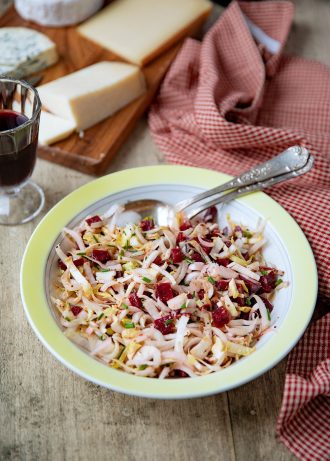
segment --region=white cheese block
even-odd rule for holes
[[[33,21],[39,24],[47,26],[63,26],[76,24],[88,18],[101,8],[103,4],[103,0],[15,0],[15,6],[17,11],[24,19]]]
[[[0,17],[4,15],[9,8],[13,3],[13,0],[0,0]]]
[[[78,28],[82,35],[108,49],[127,60],[138,65],[143,65],[158,55],[185,35],[187,28],[199,19],[207,17],[213,5],[207,0],[115,0],[111,4]]]
[[[45,111],[41,111],[39,130],[39,136],[38,140],[40,145],[49,145],[64,139],[68,137],[76,129],[76,125],[74,121],[64,119]]]
[[[104,61],[90,66],[46,84],[37,88],[43,105],[51,112],[59,116],[75,122],[78,130],[83,130],[88,128],[113,114],[140,96],[145,92],[145,82],[143,74],[138,67],[128,64],[116,62]]]
[[[55,43],[50,40],[47,36],[34,30],[22,27],[4,27],[0,29],[0,74],[21,78],[50,66],[58,60],[58,56]]]

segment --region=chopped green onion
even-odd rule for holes
[[[104,315],[103,311],[97,318],[97,320],[100,320]]]
[[[124,327],[127,329],[135,328],[135,324],[132,322],[124,322]]]
[[[65,317],[65,320],[69,322],[71,321],[71,319],[67,317]]]
[[[152,280],[146,277],[142,277],[142,280],[147,283],[151,283],[152,281]]]
[[[104,341],[105,340],[104,335],[102,335],[98,337],[99,340]]]
[[[79,252],[77,253],[76,254],[76,255],[83,256],[87,255],[86,254],[85,252]]]
[[[124,256],[124,252],[125,254],[124,250],[121,250],[119,254],[119,256]]]
[[[122,304],[122,305],[124,309],[128,309],[129,307],[127,304],[123,303]]]
[[[111,270],[109,269],[100,269],[101,272],[108,272]]]
[[[271,318],[270,312],[267,308],[266,311],[267,309],[267,317],[270,322]]]
[[[94,234],[92,234],[93,238],[96,243],[99,243],[99,241]]]
[[[214,278],[210,276],[208,276],[207,280],[212,284],[214,285],[216,282]]]
[[[266,275],[268,275],[268,272],[264,270],[260,270],[261,274],[265,276]]]
[[[171,324],[172,322],[173,324],[174,319],[169,319],[165,321],[165,325],[167,326]]]
[[[245,300],[247,306],[251,306],[252,304],[250,298],[247,298],[246,301]]]
[[[275,283],[275,286],[277,286],[281,284],[282,282],[283,284],[283,280],[282,279],[278,279]]]
[[[252,234],[248,231],[243,231],[243,236],[247,238],[251,238],[252,236]]]
[[[181,305],[180,309],[186,309],[187,307],[185,303]]]
[[[146,369],[147,367],[147,365],[145,364],[143,364],[139,366],[138,369],[141,370],[141,371]]]
[[[195,261],[187,257],[183,259],[190,264],[194,263]]]

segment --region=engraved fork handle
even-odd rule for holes
[[[277,156],[262,164],[257,165],[250,170],[215,188],[206,191],[196,195],[190,199],[185,200],[178,202],[175,206],[176,211],[181,211],[200,201],[208,198],[212,196],[220,194],[231,189],[235,189],[246,186],[288,173],[298,170],[306,165],[310,154],[306,148],[299,146],[292,146],[287,149]]]

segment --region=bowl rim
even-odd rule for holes
[[[306,237],[296,222],[277,202],[261,191],[240,198],[237,200],[264,215],[280,237],[288,253],[294,278],[291,305],[281,325],[271,339],[246,360],[240,361],[222,371],[205,376],[181,380],[161,380],[139,377],[111,368],[89,356],[63,335],[48,305],[44,288],[45,266],[53,243],[65,225],[76,215],[84,209],[107,196],[136,187],[165,184],[172,185],[176,184],[199,187],[205,189],[214,187],[228,180],[230,176],[214,171],[199,168],[176,165],[161,165],[129,169],[107,175],[85,184],[65,197],[46,214],[33,233],[27,245],[22,261],[20,279],[21,295],[25,313],[32,328],[45,347],[64,365],[82,377],[99,385],[122,393],[143,397],[169,399],[180,399],[206,396],[226,391],[244,384],[256,378],[273,367],[288,354],[303,334],[312,316],[315,306],[318,288],[316,264],[312,251]],[[305,290],[298,290],[299,286],[304,286]]]

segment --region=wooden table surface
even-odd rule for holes
[[[29,238],[39,219],[20,227],[0,227],[1,308],[0,313],[0,460],[29,460],[33,461],[74,460],[192,461],[206,460],[211,461],[259,461],[279,461],[296,459],[275,439],[275,423],[280,406],[285,374],[285,360],[272,370],[252,382],[232,391],[211,397],[184,401],[159,401],[125,396],[97,386],[74,374],[57,361],[41,344],[33,332],[24,315],[19,292],[19,272],[22,255]],[[329,42],[330,5],[328,0],[297,0],[295,19],[287,47],[288,52],[316,59],[330,64]],[[92,179],[92,177],[40,160],[33,175],[46,193],[46,206],[43,215],[62,198],[73,190]],[[143,119],[115,158],[109,172],[137,166],[163,163],[162,155],[153,144],[148,131],[146,119]]]

